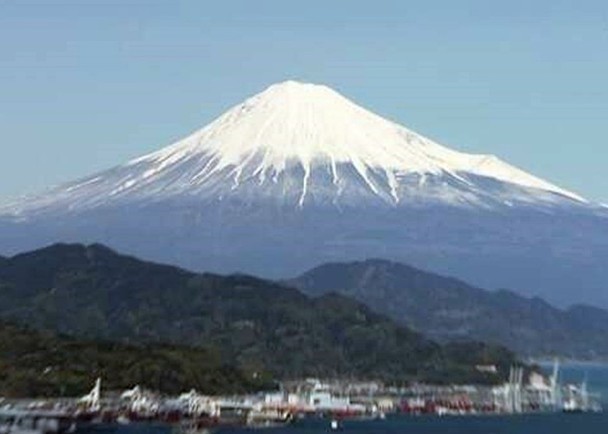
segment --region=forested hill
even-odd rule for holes
[[[109,340],[126,343],[168,343],[203,348],[217,353],[221,363],[233,365],[246,372],[267,372],[278,378],[312,376],[346,376],[402,381],[416,380],[440,382],[498,381],[507,375],[509,366],[515,361],[514,355],[502,347],[474,344],[443,347],[346,297],[332,294],[317,298],[307,296],[297,290],[253,277],[237,275],[225,276],[192,273],[178,268],[151,263],[118,254],[101,245],[55,245],[47,248],[9,258],[0,265],[0,317],[38,329],[51,330],[81,338]],[[486,376],[475,371],[475,364],[497,364],[500,369],[498,376]]]
[[[243,371],[231,365],[221,363],[218,355],[206,349],[154,344],[132,345],[99,341],[79,340],[47,332],[34,331],[0,321],[0,397],[79,396],[89,391],[97,377],[102,378],[103,389],[122,390],[138,385],[165,393],[175,394],[194,388],[205,393],[249,392],[277,387],[270,378]]]
[[[507,346],[522,355],[537,356],[558,355],[575,358],[608,358],[608,314],[606,310],[585,306],[575,306],[568,309],[559,309],[539,298],[527,298],[508,290],[489,291],[478,288],[459,280],[420,270],[400,263],[377,259],[344,263],[328,263],[313,269],[288,283],[313,296],[336,292],[364,303],[375,311],[386,315],[404,326],[423,331],[429,336],[440,341],[479,340]]]

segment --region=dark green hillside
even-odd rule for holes
[[[218,355],[206,350],[166,345],[146,345],[136,346],[117,343],[86,341],[60,336],[47,332],[38,332],[0,322],[0,396],[8,397],[67,396],[78,396],[89,391],[97,377],[102,377],[104,389],[120,390],[132,387],[137,384],[167,393],[177,393],[195,388],[206,393],[254,391],[275,386],[264,376],[255,376],[238,369],[233,366],[221,364]]]
[[[161,342],[205,348],[218,353],[222,362],[233,364],[246,371],[270,372],[278,378],[310,376],[351,376],[399,381],[415,380],[448,381],[453,377],[461,381],[496,381],[500,378],[479,375],[473,366],[478,363],[495,363],[504,368],[500,375],[506,375],[506,367],[515,360],[512,354],[485,346],[463,360],[434,343],[353,300],[332,293],[320,298],[311,298],[294,289],[248,276],[223,276],[191,273],[177,268],[150,263],[117,254],[103,246],[57,245],[11,258],[0,266],[0,316],[41,329],[54,330],[74,336],[117,341],[126,343]]]

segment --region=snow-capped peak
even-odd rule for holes
[[[204,128],[167,148],[135,160],[129,164],[148,162],[154,166],[147,174],[152,175],[173,165],[197,155],[212,157],[195,177],[202,180],[231,166],[242,177],[246,167],[254,160],[259,161],[253,172],[261,179],[271,176],[275,178],[289,166],[300,165],[307,177],[315,164],[329,164],[335,183],[339,178],[336,167],[342,163],[351,164],[373,190],[373,183],[367,178],[370,171],[384,171],[390,184],[395,182],[395,177],[410,174],[451,174],[457,177],[467,174],[471,174],[554,193],[582,202],[581,197],[509,165],[492,155],[475,155],[458,152],[440,145],[402,126],[387,120],[357,105],[327,86],[293,81],[287,81],[274,85],[234,107]]]
[[[395,205],[444,203],[461,206],[514,206],[518,203],[548,203],[585,204],[581,197],[512,166],[491,155],[474,155],[455,151],[434,142],[400,125],[385,119],[357,105],[329,87],[293,81],[287,81],[272,86],[232,108],[205,127],[161,150],[133,160],[124,165],[58,188],[40,196],[19,201],[4,209],[13,214],[24,215],[29,210],[40,210],[50,207],[76,210],[102,206],[117,200],[156,201],[170,197],[185,196],[202,200],[220,200],[234,198],[252,204],[261,198],[301,207],[310,202],[340,206],[366,203],[370,200]]]

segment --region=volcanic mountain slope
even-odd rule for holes
[[[237,198],[242,201],[264,199],[294,208],[315,204],[353,207],[360,202],[389,206],[434,202],[468,206],[511,205],[518,202],[566,203],[570,205],[585,203],[580,197],[509,165],[490,155],[470,155],[448,149],[356,105],[328,87],[294,82],[285,82],[271,87],[233,108],[206,127],[164,149],[134,160],[125,165],[58,188],[39,198],[10,205],[5,211],[18,215],[67,207],[75,211],[133,201],[152,201],[184,195],[199,201],[217,201]]]
[[[556,355],[574,358],[604,358],[608,356],[608,311],[581,305],[564,310],[556,308],[539,298],[525,298],[507,290],[487,291],[469,285],[463,281],[426,272],[403,264],[382,260],[369,260],[359,262],[323,264],[288,282],[309,295],[318,296],[336,292],[363,302],[375,311],[386,315],[400,323],[441,341],[478,340],[504,345],[523,355],[532,356],[547,356]]]
[[[146,262],[118,254],[103,246],[57,245],[40,250],[15,256],[0,266],[0,318],[39,329],[48,329],[82,338],[110,340],[131,344],[169,343],[203,348],[220,357],[220,361],[245,372],[271,373],[276,378],[330,377],[337,376],[401,381],[418,380],[438,382],[497,381],[506,376],[510,365],[516,361],[513,354],[502,347],[474,343],[441,346],[373,312],[360,303],[335,294],[313,299],[294,289],[252,277],[238,275],[230,276],[191,273],[178,268]],[[476,371],[475,364],[497,364],[500,368],[499,375],[485,375]]]
[[[2,252],[13,253],[57,241],[97,241],[156,260],[165,261],[200,270],[243,271],[273,277],[288,276],[322,262],[369,257],[396,259],[465,277],[490,287],[505,286],[546,295],[562,303],[573,302],[572,287],[577,282],[585,299],[608,303],[608,296],[599,293],[607,274],[600,265],[608,257],[607,212],[577,195],[527,173],[489,155],[471,155],[451,150],[362,108],[325,86],[288,82],[277,84],[237,105],[204,128],[162,150],[133,160],[125,164],[32,197],[21,198],[0,208],[0,245]],[[549,273],[553,267],[564,271]]]

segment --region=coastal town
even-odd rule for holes
[[[415,384],[404,387],[389,386],[373,381],[320,380],[312,378],[281,383],[278,390],[247,395],[221,396],[210,396],[194,390],[175,396],[167,396],[135,386],[126,391],[103,391],[103,379],[97,379],[90,393],[78,398],[0,400],[0,433],[49,434],[71,432],[97,425],[113,426],[147,423],[162,424],[179,432],[193,433],[221,427],[245,427],[258,428],[280,426],[312,419],[325,419],[329,429],[338,429],[345,420],[358,420],[383,419],[397,415],[461,416],[491,414],[513,415],[520,414],[558,412],[601,412],[600,397],[589,392],[586,384],[560,384],[559,379],[559,366],[556,362],[550,377],[533,372],[526,373],[522,367],[511,368],[508,382],[497,386],[463,385],[446,386]]]

